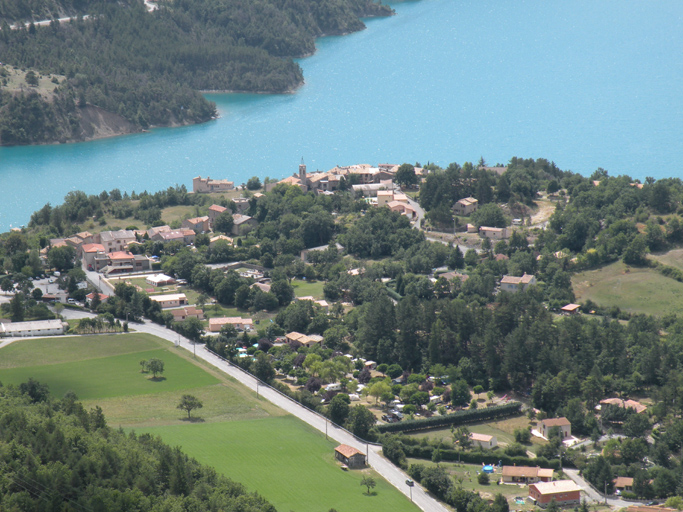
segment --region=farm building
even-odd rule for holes
[[[540,482],[529,485],[529,497],[533,499],[539,507],[546,508],[554,498],[557,505],[563,507],[572,506],[580,504],[581,498],[581,488],[571,480],[560,480],[551,482]]]
[[[335,457],[350,468],[365,467],[366,456],[360,450],[347,445],[343,444],[335,447]]]
[[[526,484],[535,483],[540,481],[545,482],[551,481],[553,477],[553,471],[554,470],[536,467],[516,466],[503,466],[502,471],[502,479],[504,483],[521,483]]]

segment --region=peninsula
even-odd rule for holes
[[[174,126],[204,122],[216,117],[216,108],[199,91],[240,91],[274,93],[291,92],[303,83],[302,69],[291,58],[313,54],[316,38],[324,35],[349,33],[365,27],[360,17],[391,15],[392,9],[371,0],[349,0],[327,1],[300,0],[282,5],[272,0],[235,1],[183,0],[123,0],[116,2],[49,0],[23,1],[0,4],[0,110],[0,145],[36,144],[79,141],[144,130],[156,126]]]

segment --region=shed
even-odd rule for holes
[[[364,467],[366,464],[366,456],[359,450],[353,447],[343,444],[341,444],[335,448],[335,457],[344,464],[351,468]]]

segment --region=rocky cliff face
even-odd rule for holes
[[[141,131],[140,128],[119,115],[109,112],[98,107],[88,105],[80,109],[80,137],[70,140],[89,140],[133,133]]]

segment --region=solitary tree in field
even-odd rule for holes
[[[181,398],[177,408],[186,411],[188,415],[188,419],[191,419],[191,411],[197,409],[203,408],[203,403],[193,395],[189,395],[185,394]]]
[[[153,378],[156,379],[158,374],[162,374],[164,371],[164,362],[157,358],[153,358],[147,361],[147,370],[153,372]]]
[[[146,360],[140,360],[139,365],[140,363],[141,369],[141,373],[145,373],[149,370],[147,370],[148,361]]]
[[[370,495],[370,489],[375,487],[376,486],[376,482],[375,481],[372,477],[368,476],[363,476],[361,481],[359,485],[364,486],[367,488],[367,494]]]

